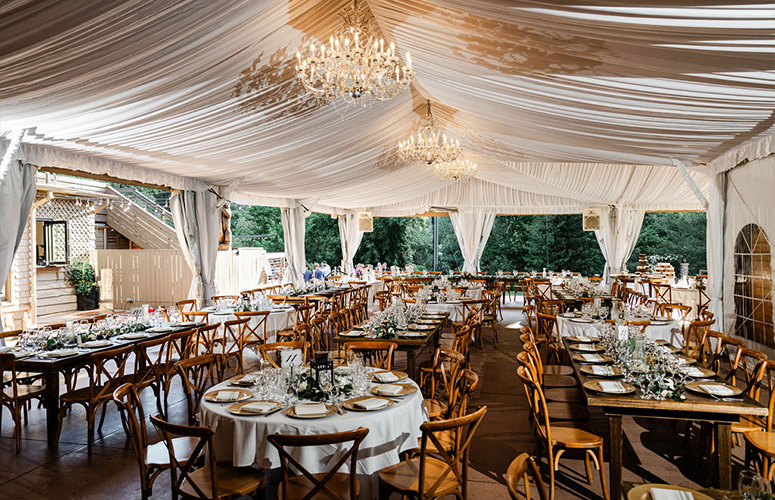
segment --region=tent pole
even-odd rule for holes
[[[702,192],[699,188],[694,180],[689,173],[685,166],[680,160],[675,158],[671,158],[673,163],[679,171],[684,178],[688,186],[694,193],[697,198],[706,210],[707,212],[708,206],[708,202]]]
[[[438,265],[438,257],[439,251],[438,244],[439,246],[438,235],[438,217],[433,215],[432,220],[433,248],[433,271],[437,271]]]

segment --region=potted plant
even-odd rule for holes
[[[77,310],[88,310],[97,309],[99,302],[99,287],[95,279],[95,273],[93,267],[87,262],[75,262],[64,269],[65,277],[68,283],[74,287],[77,299]]]

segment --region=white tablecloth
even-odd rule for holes
[[[679,303],[693,307],[693,313],[696,313],[698,302],[699,304],[699,292],[697,289],[683,288],[672,287],[671,292],[672,301],[675,303]],[[693,317],[695,315],[691,313],[689,317]]]
[[[457,303],[426,303],[426,311],[431,312],[445,312],[449,314],[449,321],[460,323],[463,319],[462,312],[463,308],[462,301]]]
[[[572,319],[563,317],[558,315],[558,326],[561,336],[577,336],[581,335],[593,337],[599,336],[603,329],[604,322],[598,321],[591,323],[584,323],[573,321]],[[647,338],[655,340],[666,340],[676,347],[683,347],[683,338],[681,331],[680,324],[676,321],[671,321],[666,324],[653,324],[648,326],[645,331]]]
[[[417,447],[421,435],[420,426],[428,419],[420,390],[414,394],[394,400],[395,404],[389,408],[374,412],[347,412],[343,415],[336,414],[325,418],[304,420],[288,417],[283,411],[267,416],[236,416],[228,412],[229,404],[220,404],[203,401],[200,416],[202,424],[215,430],[214,441],[218,460],[232,458],[235,466],[255,466],[265,470],[280,468],[280,455],[265,437],[272,434],[320,434],[341,432],[363,427],[369,428],[369,433],[360,445],[357,465],[362,499],[376,499],[378,495],[378,471],[400,461],[400,453]],[[334,446],[323,447],[296,448],[293,456],[312,473],[326,473],[326,463],[335,461],[340,456]],[[267,498],[274,498],[276,488],[268,488]],[[339,472],[348,472],[349,460]],[[214,389],[228,387],[228,382],[217,385]],[[401,383],[413,383],[410,379]]]
[[[282,309],[273,309],[266,320],[267,343],[276,342],[276,332],[294,327],[295,317],[295,310],[289,307]],[[232,321],[238,319],[233,312],[219,313],[214,312],[214,308],[207,308],[203,310],[210,312],[209,317],[211,323],[216,322],[222,324],[228,321]],[[248,324],[251,328],[255,327],[260,318],[251,318]]]
[[[367,306],[369,311],[374,311],[378,310],[378,304],[375,304],[375,297],[376,293],[384,289],[384,282],[382,281],[368,283],[369,289]]]

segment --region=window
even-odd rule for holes
[[[735,334],[746,339],[771,347],[775,347],[775,339],[773,335],[772,283],[771,262],[771,247],[767,236],[761,228],[754,224],[749,224],[742,229],[737,237],[734,250],[735,278],[734,298],[736,319],[735,324]]]
[[[11,298],[11,273],[9,273],[6,280],[4,286],[0,287],[0,301],[9,301]]]
[[[49,265],[64,264],[68,263],[68,253],[67,222],[63,221],[41,220],[36,220],[36,246],[37,264],[41,266]]]

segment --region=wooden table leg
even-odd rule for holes
[[[610,449],[610,498],[613,500],[619,500],[623,497],[621,488],[622,482],[622,451],[623,447],[622,418],[620,415],[609,415],[609,429],[610,439],[609,443]],[[605,465],[600,464],[601,468]]]
[[[47,440],[49,447],[55,448],[57,444],[57,437],[59,414],[59,372],[56,370],[48,370],[45,375],[45,379],[46,387],[44,395],[44,399],[46,408],[47,422]]]
[[[715,424],[716,430],[716,443],[715,443],[718,466],[718,482],[719,489],[726,490],[731,490],[731,424],[719,422]]]
[[[407,357],[407,370],[409,377],[419,383],[419,381],[416,376],[416,349],[406,349]]]

